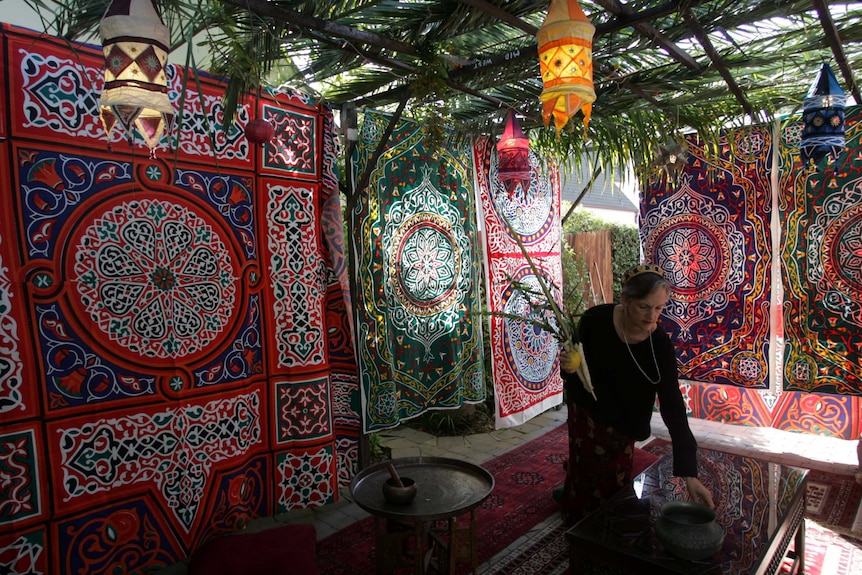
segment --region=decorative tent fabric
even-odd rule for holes
[[[653,179],[646,189],[641,212],[641,231],[646,259],[658,263],[673,286],[673,292],[665,312],[672,338],[676,342],[681,376],[696,381],[737,385],[752,388],[768,388],[769,364],[769,307],[771,290],[772,236],[770,225],[772,206],[771,164],[772,140],[768,127],[747,128],[734,134],[733,141],[722,139],[719,154],[705,154],[703,143],[691,138],[687,139],[689,153],[688,164],[678,176],[667,176]]]
[[[782,248],[781,256],[784,276],[784,333],[785,337],[784,378],[788,390],[848,395],[862,395],[862,355],[858,337],[862,330],[862,107],[855,106],[847,109],[847,147],[827,170],[801,169],[797,143],[802,127],[800,122],[789,123],[783,131],[781,152]]]
[[[559,172],[553,166],[545,174],[539,169],[535,155],[530,154],[531,174],[529,189],[522,194],[509,194],[497,175],[498,157],[491,140],[481,138],[473,147],[477,189],[485,231],[485,255],[488,310],[492,313],[525,315],[529,307],[523,293],[513,288],[514,280],[539,289],[539,285],[512,233],[516,233],[537,266],[543,272],[547,283],[562,287]],[[551,333],[536,329],[528,323],[492,314],[489,318],[489,334],[495,397],[495,426],[501,428],[518,425],[562,402],[562,381],[559,371],[558,343]]]
[[[678,345],[683,386],[692,417],[792,431],[824,434],[855,441],[862,432],[862,387],[859,352],[852,336],[858,332],[859,283],[854,276],[860,199],[854,196],[862,151],[859,129],[860,108],[848,109],[848,141],[846,150],[825,172],[802,168],[798,155],[803,122],[798,117],[721,136],[718,159],[707,160],[701,145],[688,140],[692,156],[678,175],[653,180],[642,198],[642,214],[651,215],[644,223],[645,252],[667,266],[681,258],[698,266],[691,277],[669,276],[686,290],[698,285],[689,278],[710,278],[709,254],[719,261],[729,258],[745,270],[741,280],[731,273],[727,289],[722,283],[705,291],[704,301],[680,306],[697,293],[678,291],[667,310]],[[681,220],[691,229],[689,235],[668,241]],[[780,253],[780,263],[766,256]],[[704,243],[690,240],[699,237],[709,238]],[[729,164],[728,148],[736,158]],[[731,240],[744,233],[745,241]],[[768,144],[773,133],[778,144]],[[665,203],[676,196],[676,205]],[[709,288],[711,280],[697,289]]]
[[[0,66],[8,91],[0,94],[0,272],[0,470],[0,556],[19,572],[111,574],[156,571],[180,561],[212,535],[239,530],[251,519],[331,502],[355,470],[359,436],[358,389],[347,327],[340,285],[326,263],[338,260],[322,243],[321,208],[333,188],[334,145],[329,112],[301,94],[270,93],[250,100],[238,110],[237,124],[223,131],[217,121],[223,86],[207,75],[183,85],[183,69],[168,65],[169,94],[175,107],[185,93],[182,130],[164,135],[177,143],[175,159],[152,159],[114,134],[111,154],[98,118],[98,98],[103,60],[97,47],[77,45],[3,25]],[[277,141],[263,148],[249,146],[242,129],[254,108],[276,126]]]
[[[390,428],[432,409],[454,408],[484,400],[484,371],[478,287],[479,276],[471,166],[460,158],[469,158],[469,150],[426,149],[422,128],[414,122],[404,121],[395,126],[385,150],[372,170],[367,190],[360,191],[357,205],[351,216],[354,230],[356,341],[364,410],[363,426],[366,432]],[[357,177],[364,172],[390,120],[390,115],[366,110],[351,162]]]
[[[325,113],[322,117],[322,137],[321,194],[323,201],[321,212],[321,227],[325,248],[321,254],[327,259],[322,265],[327,274],[324,324],[328,326],[327,343],[333,426],[336,444],[338,485],[348,486],[359,468],[359,432],[361,428],[361,400],[353,334],[353,309],[351,301],[349,275],[347,261],[337,167],[340,156],[340,148],[332,115]]]

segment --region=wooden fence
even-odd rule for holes
[[[601,303],[610,303],[614,301],[611,238],[611,230],[568,234],[563,237],[567,243],[584,263],[589,277],[588,283],[585,287],[585,300],[589,306]]]

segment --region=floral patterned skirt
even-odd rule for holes
[[[569,459],[566,465],[567,472],[562,501],[562,513],[568,526],[573,525],[585,515],[598,507],[606,500],[630,483],[633,463],[634,440],[612,427],[595,422],[588,411],[569,401],[568,409]]]

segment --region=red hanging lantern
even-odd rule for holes
[[[498,154],[498,177],[505,190],[512,196],[519,185],[526,196],[529,190],[531,173],[529,158],[530,143],[528,138],[524,136],[515,116],[514,111],[510,110],[503,134],[496,146]]]

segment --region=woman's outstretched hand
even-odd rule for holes
[[[691,499],[696,502],[706,505],[711,509],[715,508],[711,493],[709,491],[696,477],[686,477],[685,479],[688,492]]]

